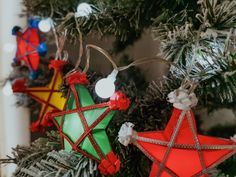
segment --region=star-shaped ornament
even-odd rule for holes
[[[231,140],[200,135],[197,132],[194,115],[189,106],[192,102],[191,97],[192,99],[193,94],[186,98],[181,97],[185,94],[181,94],[183,95],[175,97],[174,108],[172,115],[164,131],[140,132],[136,132],[132,129],[134,125],[131,123],[126,123],[122,125],[119,134],[119,141],[126,146],[130,143],[132,143],[138,147],[143,153],[153,161],[150,177],[196,177],[209,176],[208,171],[231,156],[236,153],[236,142]]]
[[[43,131],[45,126],[51,126],[52,124],[48,119],[46,115],[48,113],[52,111],[55,111],[62,110],[66,101],[59,89],[61,84],[63,80],[63,75],[61,71],[66,62],[61,60],[52,60],[49,65],[49,68],[53,68],[54,70],[53,76],[50,82],[47,86],[43,87],[27,87],[26,85],[26,81],[27,80],[23,79],[16,80],[12,86],[13,92],[16,93],[25,93],[41,104],[41,108],[37,121],[32,123],[31,128],[32,132],[39,131]]]
[[[45,43],[44,42],[40,43],[39,33],[38,28],[38,21],[33,19],[32,18],[29,22],[29,26],[25,31],[21,31],[21,27],[15,26],[12,30],[12,34],[17,36],[16,37],[17,47],[16,55],[14,60],[15,62],[19,62],[24,65],[27,65],[30,71],[30,78],[33,79],[37,78],[37,71],[39,66],[40,56],[41,55],[45,55],[47,51],[47,47]]]
[[[100,163],[98,167],[102,174],[106,175],[110,175],[115,173],[119,170],[120,166],[120,162],[116,155],[112,151],[108,137],[106,133],[106,128],[114,115],[115,111],[113,110],[124,110],[128,108],[130,101],[123,93],[119,91],[114,94],[110,99],[110,101],[102,103],[95,104],[88,90],[84,85],[88,83],[88,81],[85,74],[78,72],[72,74],[67,78],[67,82],[70,86],[66,102],[63,111],[59,111],[51,114],[51,118],[57,127],[60,133],[62,147],[67,151],[73,150],[78,152]]]

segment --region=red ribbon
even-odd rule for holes
[[[44,132],[45,130],[45,129],[40,123],[40,121],[35,121],[37,122],[32,122],[30,128],[31,132]]]
[[[98,167],[99,171],[100,169],[101,174],[106,175],[110,175],[114,174],[118,172],[120,168],[120,161],[115,154],[111,151],[106,155],[107,156],[103,159],[102,159]]]
[[[53,110],[51,111],[50,111],[45,115],[41,124],[42,126],[47,127],[51,127],[53,125],[52,118],[53,120],[52,114],[60,111],[56,110]]]
[[[77,84],[81,84],[84,85],[88,84],[87,75],[78,71],[74,73],[72,73],[72,74],[68,76],[66,80],[69,85]]]
[[[60,60],[51,60],[49,66],[48,64],[49,69],[53,69],[52,68],[56,70],[62,70],[64,66],[67,62],[68,61]]]
[[[129,107],[130,103],[130,99],[126,97],[126,95],[122,92],[120,91],[118,91],[114,93],[110,98],[109,105],[111,109],[125,110]]]
[[[15,81],[12,86],[12,89],[14,93],[17,92],[25,92],[26,90],[26,80],[24,79],[19,79]]]

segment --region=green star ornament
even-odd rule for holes
[[[67,97],[65,105],[63,111],[52,112],[50,116],[60,133],[62,147],[67,151],[76,151],[90,158],[95,160],[100,163],[98,168],[102,174],[106,175],[110,175],[115,173],[119,170],[120,166],[120,162],[116,155],[113,152],[110,145],[109,139],[106,133],[106,128],[114,115],[116,110],[124,110],[129,107],[130,101],[121,91],[116,92],[110,99],[108,102],[101,103],[99,104],[95,104],[88,90],[84,85],[88,83],[86,75],[78,72],[72,74],[67,78],[67,82],[70,86]]]

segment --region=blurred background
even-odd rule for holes
[[[18,144],[25,145],[29,145],[30,141],[29,120],[29,111],[25,108],[19,107],[18,109],[15,105],[15,97],[12,95],[6,96],[1,90],[0,95],[0,154],[1,158],[5,158],[7,154],[11,156],[12,147],[14,147]],[[21,26],[26,24],[26,18],[20,18],[19,15],[22,10],[22,5],[20,0],[7,0],[9,1],[0,0],[0,54],[0,76],[1,84],[3,84],[4,80],[9,74],[12,68],[11,66],[12,60],[15,55],[15,50],[10,49],[16,44],[15,38],[11,35],[11,30],[14,25],[18,25]],[[3,168],[0,168],[1,177],[9,176],[10,177],[16,165],[11,164]]]
[[[27,108],[17,107],[15,104],[16,101],[14,95],[6,93],[7,91],[7,84],[0,93],[0,158],[4,158],[8,155],[11,155],[12,147],[16,147],[18,145],[30,145],[31,136],[29,128],[30,122],[29,110]],[[8,76],[12,69],[11,64],[15,54],[14,46],[16,42],[14,36],[12,36],[11,31],[12,27],[16,25],[21,26],[26,26],[27,20],[25,17],[19,17],[23,9],[21,0],[0,0],[0,78],[2,85],[6,77]],[[223,108],[215,110],[209,115],[207,110],[205,109],[198,110],[198,116],[201,117],[201,127],[202,131],[206,131],[217,125],[231,126],[236,125],[235,112],[231,109]],[[155,57],[159,52],[159,41],[152,38],[150,30],[146,29],[141,38],[135,42],[133,46],[128,46],[122,54],[126,53],[130,58],[137,59],[143,57]],[[147,81],[157,80],[165,74],[168,68],[165,64],[156,63],[148,65],[139,66]],[[95,36],[89,38],[85,38],[85,43],[93,43],[107,50],[107,51],[111,50],[113,40],[112,36],[103,38],[102,40],[96,38]],[[107,74],[111,73],[111,66],[104,60],[95,60],[97,59],[91,61],[91,69]],[[10,177],[15,168],[16,167],[11,164],[0,169],[0,177]],[[70,45],[66,47],[70,55],[69,57],[75,62],[75,59],[78,54],[78,46]],[[92,51],[92,58],[99,58],[99,53]],[[55,46],[50,46],[51,53],[55,51]],[[119,59],[119,55],[115,57]],[[222,117],[226,117],[223,120]]]

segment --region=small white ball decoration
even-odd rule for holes
[[[91,7],[88,3],[80,3],[77,8],[77,12],[75,14],[76,17],[88,17],[92,12],[93,11]]]
[[[95,91],[98,96],[105,99],[106,98],[108,98],[112,96],[115,92],[115,85],[114,83],[116,79],[117,73],[118,75],[118,70],[116,70],[114,69],[111,74],[108,75],[107,78],[104,78],[98,81],[95,86]]]
[[[48,18],[41,20],[38,25],[39,29],[41,32],[45,32],[45,33],[50,31],[52,27],[53,23],[53,22],[51,18]]]
[[[111,97],[114,93],[115,92],[115,88],[114,81],[110,80],[112,79],[106,78],[104,78],[100,80],[96,83],[95,90],[98,96],[102,98],[107,98]]]

